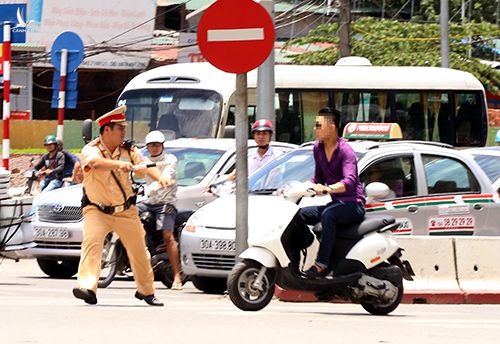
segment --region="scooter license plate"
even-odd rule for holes
[[[203,251],[227,251],[231,252],[235,251],[235,241],[233,240],[217,239],[200,239],[200,250]]]

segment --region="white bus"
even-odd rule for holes
[[[402,130],[404,139],[444,142],[456,146],[484,146],[487,141],[488,120],[485,93],[482,84],[470,73],[450,69],[431,67],[379,67],[367,65],[342,66],[275,65],[275,96],[276,140],[293,143],[302,143],[314,139],[314,120],[318,110],[327,106],[342,111],[341,131],[347,122],[398,122]],[[182,137],[224,137],[234,125],[235,103],[235,75],[223,72],[207,63],[189,63],[163,66],[144,72],[130,81],[118,99],[118,105],[126,104],[128,108],[126,115],[130,123],[128,136],[140,143],[148,131],[155,129],[162,130],[169,138]],[[248,74],[248,105],[249,124],[255,119],[257,72],[253,71]],[[259,114],[265,118],[267,114]]]

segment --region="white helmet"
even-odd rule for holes
[[[165,142],[165,138],[163,133],[160,131],[155,130],[148,133],[145,138],[145,143],[146,145],[150,143],[156,142],[160,143],[164,143]]]

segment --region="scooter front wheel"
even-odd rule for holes
[[[267,268],[261,279],[260,285],[256,285],[256,281],[263,266],[258,262],[251,260],[245,260],[235,265],[229,274],[227,287],[229,296],[234,305],[240,309],[246,311],[257,311],[262,309],[269,304],[274,294],[275,287],[274,280],[274,269]]]
[[[114,240],[111,240],[111,236],[108,235],[104,242],[102,258],[101,265],[101,271],[98,283],[98,288],[105,288],[110,285],[112,281],[113,281],[117,271],[117,265],[119,256],[119,252],[118,241]]]

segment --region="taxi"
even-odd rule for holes
[[[372,182],[381,182],[389,186],[389,194],[382,198],[368,199],[366,206],[367,214],[380,212],[394,216],[402,225],[395,231],[395,235],[500,235],[500,199],[487,176],[470,155],[461,152],[446,144],[421,141],[400,141],[401,131],[398,124],[384,123],[350,123],[345,127],[344,136],[357,155],[360,178],[365,186]],[[234,250],[235,226],[234,196],[229,195],[221,197],[193,214],[188,221],[181,235],[181,259],[184,273],[191,276],[196,288],[203,290],[224,292],[224,282],[235,261]],[[249,177],[249,204],[253,195],[271,194],[276,190],[294,181],[308,181],[314,174],[313,143],[306,143],[299,148],[276,159]],[[301,205],[329,203],[330,196],[303,199]],[[258,216],[270,216],[280,209],[270,209],[268,214],[258,214]]]

